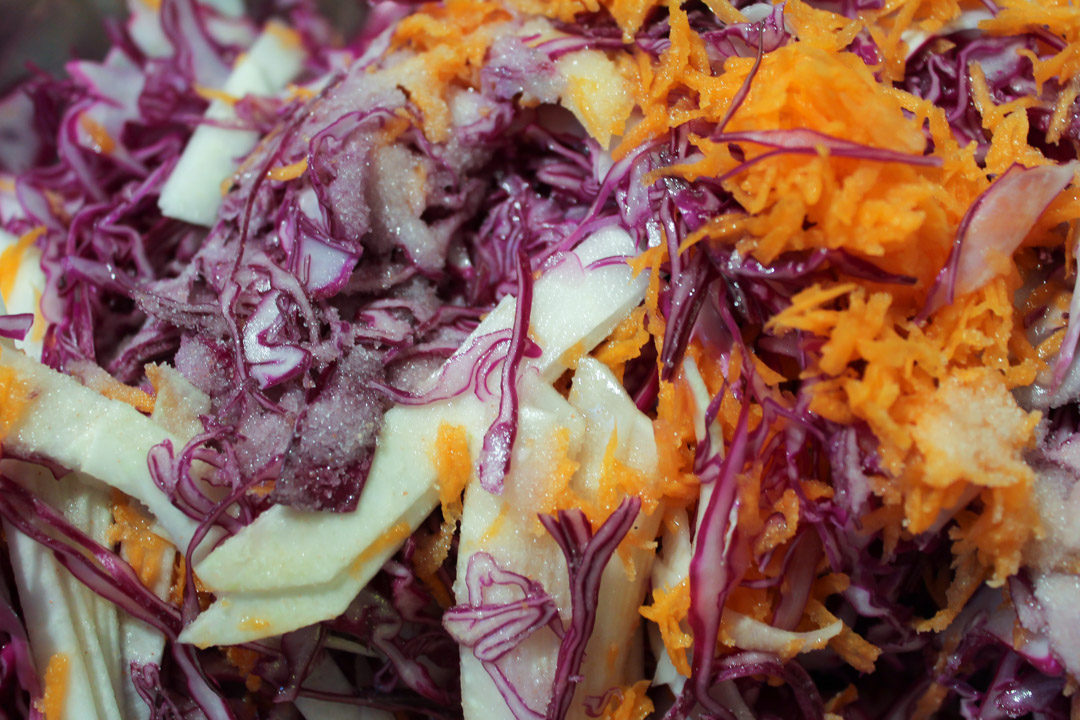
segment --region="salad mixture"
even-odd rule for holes
[[[103,61],[71,60],[62,78],[36,71],[0,99],[0,512],[0,717],[129,719],[652,718],[1066,718],[1080,711],[1080,354],[1079,292],[1080,8],[1064,0],[466,0],[374,2],[355,37],[344,37],[306,0],[266,2],[247,14],[240,0],[131,0]]]

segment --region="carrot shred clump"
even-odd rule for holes
[[[281,182],[295,179],[300,177],[308,170],[308,161],[306,157],[294,163],[272,169],[267,172],[267,176],[269,179]]]
[[[652,594],[652,604],[640,608],[640,614],[657,625],[664,645],[675,668],[680,674],[689,677],[691,671],[687,651],[692,646],[693,638],[684,626],[690,604],[689,580],[685,579],[673,588],[654,588]]]
[[[155,403],[155,397],[142,389],[124,384],[116,380],[106,373],[101,373],[93,376],[87,385],[106,397],[129,405],[141,412],[148,413],[153,411]]]
[[[403,19],[394,30],[393,45],[398,48],[408,48],[417,54],[399,64],[397,71],[398,82],[422,114],[424,133],[433,141],[444,141],[449,137],[451,125],[449,91],[452,86],[466,87],[479,85],[479,74],[496,28],[510,19],[510,14],[498,3],[479,0],[448,0],[445,4],[425,6],[425,11]]]

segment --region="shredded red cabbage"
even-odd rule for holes
[[[501,491],[504,478],[510,463],[511,454],[517,431],[518,381],[519,369],[529,341],[527,336],[532,303],[532,279],[528,260],[523,252],[519,251],[517,264],[518,292],[516,298],[514,323],[506,357],[502,363],[498,414],[485,434],[478,472],[481,485],[484,489],[497,494]]]
[[[694,635],[694,648],[692,673],[696,683],[692,686],[695,699],[707,709],[716,712],[719,706],[709,693],[713,678],[713,670],[721,615],[726,598],[745,570],[747,562],[736,522],[738,514],[737,477],[746,462],[749,441],[748,416],[749,405],[744,405],[740,415],[738,427],[730,447],[723,456],[719,447],[710,451],[704,443],[699,451],[710,455],[702,458],[702,481],[711,484],[707,506],[695,538],[695,552],[690,564],[691,607],[687,618]]]
[[[691,518],[689,572],[690,677],[648,691],[669,720],[700,717],[909,717],[935,696],[940,717],[1068,717],[1077,661],[1065,649],[1074,616],[1050,589],[1061,569],[1022,569],[1002,588],[979,587],[944,632],[917,631],[916,622],[938,611],[959,521],[893,538],[865,522],[888,511],[880,486],[892,473],[867,422],[823,418],[814,387],[840,379],[810,372],[824,340],[807,331],[777,332],[768,323],[806,288],[859,280],[898,292],[927,293],[921,328],[941,308],[980,286],[997,255],[1027,254],[1020,280],[1077,294],[1063,247],[1025,248],[1025,235],[1074,178],[1080,130],[1075,84],[1043,79],[1034,60],[1066,48],[1067,40],[1034,23],[1013,35],[977,26],[1000,9],[966,10],[935,34],[916,35],[904,64],[871,28],[886,5],[878,0],[816,0],[804,7],[857,21],[839,44],[878,74],[942,112],[948,131],[987,168],[993,132],[970,69],[979,65],[992,104],[1014,106],[1028,125],[1027,143],[1049,163],[1004,170],[969,207],[933,288],[913,269],[834,247],[788,250],[763,263],[741,241],[683,243],[717,217],[749,214],[731,188],[754,168],[786,155],[823,156],[946,174],[928,125],[922,149],[877,147],[807,128],[730,130],[731,120],[762,81],[763,59],[801,41],[782,3],[730,2],[746,22],[725,22],[705,3],[643,5],[636,32],[608,4],[522,30],[523,9],[506,13],[519,34],[499,33],[455,82],[446,136],[425,132],[426,99],[384,72],[413,50],[394,35],[404,19],[449,7],[385,0],[369,5],[363,25],[343,48],[313,2],[260,2],[256,20],[285,19],[305,57],[293,89],[235,98],[228,119],[206,117],[207,108],[263,26],[195,0],[161,0],[153,36],[133,22],[111,26],[111,51],[101,62],[74,60],[60,80],[37,71],[0,101],[0,229],[17,238],[33,232],[44,275],[42,362],[61,371],[100,366],[119,382],[150,392],[147,363],[169,363],[210,400],[199,433],[181,446],[161,442],[146,457],[151,480],[199,527],[183,558],[184,593],[174,605],[144,587],[131,566],[12,479],[0,475],[0,517],[37,542],[79,581],[167,638],[163,659],[126,669],[152,720],[296,717],[307,699],[419,717],[460,717],[460,649],[472,652],[517,720],[562,720],[571,715],[589,638],[603,617],[599,579],[648,502],[629,495],[596,531],[580,509],[539,516],[566,559],[572,610],[566,625],[544,585],[478,551],[467,561],[465,598],[450,598],[459,547],[450,539],[433,574],[420,571],[423,542],[443,532],[439,512],[428,518],[338,618],[231,651],[182,645],[177,636],[209,600],[194,572],[195,557],[278,505],[300,513],[347,513],[361,502],[387,410],[394,405],[421,407],[468,394],[499,403],[477,459],[480,489],[500,494],[519,433],[519,376],[541,349],[528,337],[534,279],[563,253],[603,227],[624,229],[641,248],[660,247],[654,306],[648,305],[640,353],[617,369],[622,388],[649,419],[687,387],[687,359],[705,353],[714,394],[696,419],[728,434],[721,448],[710,431],[686,445],[700,497],[674,503]],[[675,10],[701,41],[692,60],[703,74],[754,62],[719,123],[695,116],[693,92],[675,90],[668,103],[695,118],[612,156],[566,107],[567,65],[586,53],[651,62],[674,57]],[[1062,338],[1047,370],[1014,396],[1043,412],[1036,443],[1024,457],[1039,482],[1058,480],[1067,499],[1075,489],[1079,323],[1031,287],[1010,287],[1030,336]],[[854,667],[833,646],[791,657],[721,644],[722,614],[739,588],[768,594],[772,630],[795,632],[816,602],[879,652],[873,673]],[[215,223],[207,229],[163,215],[157,201],[199,126],[251,130],[261,139],[227,180]],[[41,688],[17,598],[0,564],[0,716],[36,717]],[[538,631],[560,639],[548,706],[530,707],[501,668]],[[783,544],[757,556],[738,521],[749,470],[760,471],[759,504],[794,508],[798,523]],[[664,171],[700,160],[699,139],[726,145],[737,165],[722,175],[688,180]],[[470,337],[485,314],[511,295],[517,301],[512,329]],[[25,342],[35,314],[0,316],[0,337]],[[591,716],[625,695],[614,687],[584,703]],[[840,579],[826,602],[813,593],[825,572]],[[777,510],[761,521],[769,530],[786,530],[789,517]],[[650,672],[667,660],[653,647],[644,664]],[[515,599],[495,603],[484,595],[497,586]],[[588,269],[620,266],[627,258],[607,256]],[[761,365],[782,377],[767,393]],[[328,665],[344,678],[337,687],[323,683]],[[233,656],[247,652],[255,659],[243,670]],[[1052,230],[1074,243],[1075,229]]]
[[[40,697],[41,687],[30,653],[30,648],[23,623],[14,602],[14,596],[9,578],[10,568],[5,568],[4,576],[0,576],[0,704],[16,717],[30,717],[30,698]]]
[[[600,585],[603,572],[619,544],[629,531],[638,515],[641,503],[640,498],[628,497],[621,503],[595,532],[581,510],[559,511],[558,516],[540,515],[540,521],[558,544],[566,560],[570,583],[571,620],[561,638],[551,696],[545,715],[546,720],[564,720],[570,708],[580,677],[579,673],[588,642],[598,618]]]
[[[512,714],[520,720],[545,717],[526,705],[500,665],[500,660],[536,631],[548,627],[558,634],[563,633],[556,604],[540,584],[529,578],[500,567],[488,553],[478,552],[469,558],[466,574],[467,604],[451,607],[443,616],[444,626],[455,640],[472,651],[505,699]],[[521,595],[508,602],[494,603],[485,601],[485,591],[494,586]]]
[[[4,337],[9,339],[24,340],[34,321],[34,317],[32,313],[21,313],[23,314],[6,315],[0,316],[0,337]]]
[[[443,623],[454,638],[463,646],[471,648],[478,659],[486,663],[494,663],[532,633],[543,627],[552,625],[557,619],[557,609],[551,597],[536,583],[528,578],[501,568],[489,554],[480,552],[470,556],[466,578],[469,595],[468,604],[453,607],[444,614]],[[493,585],[516,586],[523,592],[522,597],[511,602],[494,605],[484,603],[484,589]]]

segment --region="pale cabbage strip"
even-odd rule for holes
[[[278,634],[340,614],[365,584],[433,509],[437,501],[436,475],[432,457],[436,433],[443,422],[465,427],[474,462],[498,400],[482,403],[470,393],[426,406],[395,408],[386,413],[377,451],[357,508],[353,512],[338,514],[303,512],[277,506],[225,542],[195,568],[200,579],[217,594],[219,600],[185,629],[181,639],[200,645],[242,642]],[[634,279],[628,266],[621,262],[589,267],[600,259],[632,255],[634,241],[622,230],[611,229],[595,233],[536,280],[530,334],[542,349],[541,357],[524,362],[525,372],[548,381],[563,373],[567,355],[575,348],[589,349],[605,337],[644,297],[645,277]],[[514,298],[506,298],[476,329],[473,338],[511,327],[514,310]]]
[[[610,369],[588,356],[578,362],[568,401],[548,384],[530,383],[522,394],[518,439],[502,495],[492,495],[473,480],[467,490],[462,521],[455,592],[459,604],[470,601],[465,576],[475,553],[487,553],[499,567],[539,582],[555,601],[564,624],[570,620],[568,575],[564,555],[536,518],[539,511],[566,503],[565,488],[553,485],[553,477],[562,481],[561,463],[572,462],[568,489],[591,504],[599,501],[605,465],[614,459],[639,475],[643,491],[648,493],[657,476],[657,454],[651,421],[638,410]],[[630,537],[606,566],[601,580],[599,601],[600,617],[589,640],[570,717],[584,717],[584,697],[603,695],[610,687],[624,687],[643,678],[643,653],[638,610],[644,599],[654,553],[649,544],[657,533],[661,512],[640,513]],[[551,694],[559,647],[558,637],[543,629],[526,638],[498,667],[525,705],[542,718]],[[461,647],[462,703],[466,719],[506,719],[518,717],[471,648]],[[492,587],[484,602],[511,602]]]
[[[665,526],[660,545],[661,549],[654,562],[651,574],[651,586],[655,589],[670,592],[688,577],[692,554],[692,547],[690,535],[690,520],[685,510],[678,510]],[[675,696],[682,692],[687,678],[677,670],[663,641],[657,624],[650,623],[647,628],[649,644],[657,661],[652,683],[653,686],[668,685]],[[688,633],[688,625],[683,621],[681,630]]]
[[[223,200],[222,186],[238,168],[242,159],[254,148],[260,137],[259,132],[220,126],[238,120],[230,103],[222,99],[214,99],[205,113],[207,123],[199,126],[189,140],[161,192],[158,203],[165,216],[204,226],[213,225]],[[220,91],[237,100],[245,95],[272,96],[281,92],[300,73],[305,55],[300,39],[292,29],[272,21],[250,48],[237,62]]]
[[[730,635],[731,644],[740,649],[767,652],[783,657],[809,651],[823,649],[832,638],[837,636],[843,630],[843,623],[839,620],[816,630],[797,632],[780,629],[730,609],[724,609],[722,624]]]
[[[149,717],[149,709],[136,691],[129,674],[131,664],[161,663],[165,637],[157,630],[127,615],[82,585],[59,564],[49,550],[5,523],[19,597],[23,606],[36,669],[41,677],[53,655],[62,654],[68,662],[63,718],[118,718],[130,720]],[[109,428],[103,424],[119,415],[135,418],[144,435],[163,432],[153,424],[171,425],[181,438],[191,438],[198,415],[209,401],[171,369],[161,369],[163,403],[156,405],[150,421],[125,405],[103,397],[17,351],[14,344],[37,358],[41,352],[39,324],[44,323],[37,305],[46,280],[40,266],[40,251],[32,244],[16,251],[17,239],[0,230],[0,252],[19,252],[17,265],[6,268],[15,274],[2,292],[3,309],[11,313],[33,313],[36,321],[25,341],[5,342],[0,348],[0,365],[11,363],[24,369],[16,372],[21,382],[40,392],[44,383],[56,396],[78,387],[70,400],[87,411],[88,424],[94,424],[95,410],[107,406],[118,408],[115,413],[106,412],[97,420],[99,432],[93,435],[108,445],[103,455],[123,446],[128,439],[122,425]],[[0,470],[61,511],[68,522],[104,546],[110,546],[109,531],[113,523],[111,498],[106,488],[88,475],[72,473],[57,481],[41,466],[10,460],[0,461]],[[45,447],[3,441],[8,450],[18,446],[32,456],[53,458],[48,451],[70,441],[70,436],[57,432],[47,414],[35,418],[42,431],[33,432],[34,422],[23,429],[22,441],[37,437],[49,439]],[[162,552],[158,586],[151,589],[163,596],[169,588],[174,551]],[[147,492],[163,498],[147,474],[142,485]],[[140,458],[132,458],[132,465],[146,473],[145,450]],[[120,553],[128,558],[123,544]]]
[[[655,553],[652,543],[658,532],[663,510],[657,508],[650,514],[641,512],[621,550],[615,554],[605,570],[601,584],[599,603],[600,616],[591,636],[581,673],[585,679],[579,686],[571,716],[579,712],[585,697],[601,695],[613,686],[625,687],[643,678],[643,641],[639,609],[644,601]],[[605,472],[609,442],[615,441],[613,459],[640,474],[643,485],[641,492],[652,494],[658,471],[658,459],[652,422],[636,406],[614,374],[603,364],[590,358],[583,358],[576,369],[569,397],[570,404],[585,417],[586,424],[582,450],[577,458],[581,465],[571,484],[586,496],[597,495]]]
[[[226,540],[195,569],[201,581],[214,592],[252,594],[294,588],[317,588],[346,574],[367,578],[383,564],[363,553],[392,532],[400,537],[388,546],[395,549],[412,531],[393,530],[401,520],[417,526],[435,506],[437,495],[432,451],[439,426],[444,422],[462,424],[482,438],[490,414],[474,396],[464,396],[430,406],[393,408],[385,414],[378,447],[357,508],[348,514],[292,510],[283,506],[274,506],[237,534]]]
[[[136,46],[149,57],[160,58],[171,56],[175,51],[174,46],[163,30],[160,17],[160,4],[152,1],[144,0],[127,0],[127,30]],[[201,6],[214,9],[221,14],[220,18],[209,18],[208,29],[213,38],[219,41],[239,40],[244,45],[251,43],[250,23],[245,20],[243,0],[197,0]]]
[[[166,365],[157,367],[155,377],[155,404],[149,419],[186,441],[203,431],[199,416],[209,411],[210,398],[193,386],[177,371]],[[133,662],[142,665],[150,663],[160,664],[165,646],[165,637],[159,630],[125,613],[120,613],[120,632],[121,644],[120,667],[124,669],[126,680],[122,686],[126,703],[140,709],[136,717],[143,718],[149,714],[145,702],[138,694],[127,673]],[[157,581],[150,589],[164,599],[170,592],[176,549],[169,548],[162,552],[156,575]],[[121,542],[120,551],[125,560],[130,560],[126,544]],[[156,534],[165,535],[156,525],[152,529]]]
[[[432,485],[422,492],[406,507],[392,506],[384,512],[378,509],[377,498],[390,499],[395,494],[383,495],[388,485],[380,484],[377,492],[367,496],[366,506],[375,509],[363,513],[377,527],[386,528],[383,537],[387,539],[368,546],[369,550],[358,555],[353,564],[326,582],[263,592],[217,593],[217,601],[185,628],[179,639],[203,647],[212,645],[243,643],[283,633],[341,615],[367,582],[397,550],[399,546],[431,512],[437,500],[437,490]],[[434,440],[437,423],[416,433],[417,423],[406,423],[413,441]],[[400,479],[416,478],[416,467],[408,467],[409,475],[397,474]],[[282,563],[295,562],[293,556],[281,557]],[[318,562],[310,556],[306,562]],[[387,528],[387,519],[393,520]],[[406,462],[398,468],[409,466]]]
[[[128,704],[132,696],[124,690],[120,663],[118,610],[84,586],[56,561],[51,552],[18,531],[5,521],[4,525],[35,664],[40,674],[54,655],[66,656],[68,669],[61,720],[81,720],[88,717],[119,720],[146,716],[148,707]],[[61,511],[69,522],[89,532],[96,541],[103,542],[108,529],[109,516],[101,517],[100,509],[107,506],[108,497],[106,489],[72,474],[56,481],[50,472],[40,466],[8,460],[0,461],[0,471],[24,485],[36,495]]]

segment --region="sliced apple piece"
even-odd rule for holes
[[[198,417],[210,411],[210,398],[191,384],[186,378],[170,365],[148,365],[147,373],[155,390],[155,403],[149,419],[187,442],[204,430]],[[160,664],[165,644],[165,637],[159,630],[127,614],[120,614],[120,664],[126,679],[122,687],[122,701],[126,718],[149,718],[149,709],[134,687],[128,671],[132,663],[143,665],[150,663]],[[160,597],[165,598],[169,594],[176,550],[169,549],[161,553],[157,570],[157,582],[150,588]],[[121,543],[120,551],[125,560],[130,560],[126,545]],[[155,533],[162,534],[156,525],[150,529]]]
[[[257,131],[220,127],[221,122],[235,121],[236,115],[228,101],[214,99],[205,113],[207,123],[199,126],[192,135],[163,188],[159,198],[159,207],[165,216],[204,226],[211,226],[217,217],[223,198],[222,185],[236,171],[242,158],[254,148],[260,136]],[[303,46],[295,31],[279,23],[272,21],[236,64],[221,90],[228,96],[239,98],[245,95],[272,96],[282,91],[301,71],[305,55]]]
[[[540,508],[553,509],[559,498],[551,480],[556,476],[566,485],[577,465],[573,458],[581,448],[584,434],[584,418],[549,385],[535,381],[520,389],[522,403],[519,408],[518,435],[501,496],[486,491],[475,477],[466,490],[460,533],[457,579],[453,590],[459,603],[469,603],[469,592],[465,582],[470,561],[476,553],[488,553],[500,569],[510,570],[541,584],[557,605],[562,620],[568,620],[571,612],[566,562],[558,546],[538,520],[537,513]],[[529,636],[499,666],[526,708],[543,717],[556,667],[560,639],[544,629]],[[468,647],[460,650],[463,717],[489,720],[514,720],[516,714],[506,703],[494,680]],[[495,587],[489,588],[484,595],[485,604],[512,602],[511,588]]]
[[[659,530],[661,513],[652,508],[653,512],[641,511],[622,550],[613,557],[605,569],[601,582],[599,606],[603,615],[595,625],[581,670],[584,680],[579,685],[570,717],[583,717],[584,698],[598,696],[615,686],[625,687],[644,678],[642,637],[639,609],[644,601],[655,553],[651,544]],[[575,487],[592,499],[600,495],[605,472],[611,470],[607,464],[622,463],[625,467],[624,473],[641,483],[641,493],[646,496],[653,494],[658,472],[658,455],[651,421],[637,407],[609,368],[592,358],[584,358],[578,363],[568,401],[587,418],[580,469],[574,480]],[[610,459],[607,450],[613,438],[615,443]]]
[[[181,641],[203,647],[244,643],[284,633],[340,615],[372,577],[397,550],[400,545],[430,513],[438,493],[433,490],[431,494],[422,494],[397,517],[397,522],[354,560],[353,564],[327,582],[259,592],[218,593],[216,601],[185,628],[180,637]]]
[[[561,56],[556,62],[559,72],[566,80],[566,87],[561,98],[561,104],[573,113],[593,138],[606,148],[610,145],[613,136],[621,136],[634,108],[632,87],[620,71],[619,66],[603,52],[598,50],[581,50]]]
[[[361,561],[365,549],[376,545],[418,503],[423,506],[414,524],[392,546],[396,549],[437,504],[436,472],[433,453],[439,426],[445,422],[466,427],[473,455],[478,452],[491,412],[470,393],[435,405],[393,408],[385,414],[376,452],[357,508],[351,513],[329,513],[293,510],[280,505],[272,508],[239,533],[225,541],[195,569],[203,583],[218,592],[256,592],[284,588],[308,586],[327,582],[351,566],[369,579],[369,563]]]
[[[0,348],[0,368],[10,372],[14,382],[9,390],[13,397],[5,398],[3,419],[9,428],[0,443],[6,453],[22,457],[39,457],[98,479],[139,500],[155,515],[168,537],[175,545],[186,547],[198,524],[175,507],[153,481],[148,468],[147,456],[153,446],[168,439],[177,450],[184,445],[183,441],[125,403],[107,398],[82,385],[73,378],[51,369],[10,347]]]

